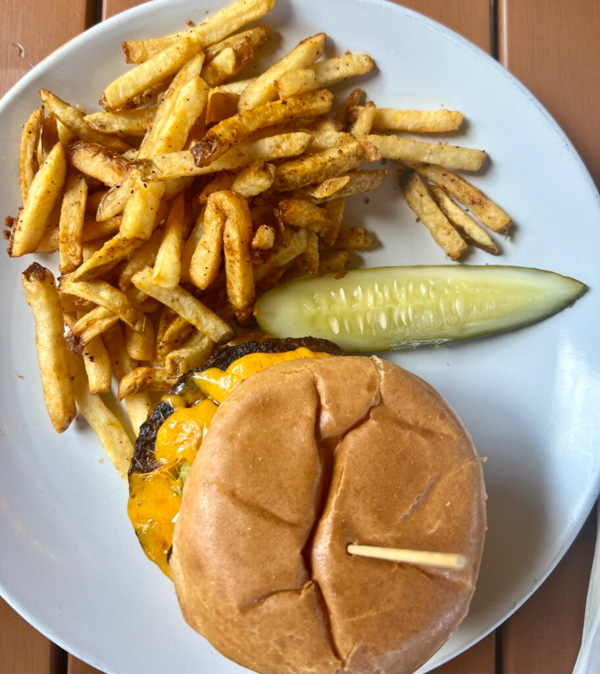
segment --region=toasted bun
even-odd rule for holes
[[[466,614],[473,592],[481,558],[486,524],[484,487],[481,466],[469,437],[456,415],[432,388],[407,371],[376,358],[334,357],[280,364],[248,379],[226,399],[217,413],[188,478],[175,531],[171,568],[182,611],[188,623],[230,659],[264,674],[332,673],[337,672],[396,674],[413,672],[444,643]],[[349,556],[346,549],[349,543],[461,553],[468,559],[462,571],[446,571]]]

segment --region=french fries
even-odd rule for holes
[[[61,433],[73,419],[76,403],[98,434],[116,468],[125,476],[132,448],[128,433],[99,396],[108,396],[114,374],[135,435],[152,408],[150,392],[169,390],[179,376],[203,364],[216,346],[246,334],[256,298],[270,287],[303,274],[346,273],[356,252],[371,249],[378,239],[364,227],[344,222],[345,213],[356,215],[351,198],[378,189],[387,175],[386,168],[363,166],[383,159],[399,162],[404,197],[439,245],[452,259],[458,259],[471,243],[494,255],[499,249],[483,227],[504,232],[511,219],[482,192],[452,171],[478,171],[485,162],[486,152],[405,137],[405,133],[445,133],[458,131],[464,119],[460,111],[396,109],[366,102],[362,89],[354,89],[332,113],[335,84],[373,71],[376,65],[370,55],[350,52],[323,60],[326,34],[311,35],[260,74],[233,82],[271,37],[268,25],[246,26],[274,8],[276,0],[238,0],[189,29],[158,38],[123,43],[127,61],[136,65],[105,87],[101,100],[104,110],[87,112],[42,88],[42,103],[25,122],[19,149],[19,183],[23,206],[10,232],[9,255],[58,252],[61,277],[58,291],[51,273],[35,263],[22,275],[26,296],[33,309],[44,392],[51,421]]]
[[[62,433],[68,428],[76,414],[75,398],[68,368],[68,356],[63,334],[64,330],[62,312],[58,293],[53,275],[49,270],[35,262],[23,272],[22,279],[26,300],[32,310],[36,328],[36,347],[46,407],[53,426],[57,432]]]
[[[48,155],[33,179],[24,206],[12,228],[8,251],[10,256],[19,257],[27,253],[35,252],[46,230],[49,218],[60,196],[66,176],[67,166],[66,154],[62,144],[57,143]]]
[[[406,171],[401,176],[401,187],[408,205],[417,215],[419,219],[429,230],[432,236],[453,261],[459,258],[467,251],[467,245],[440,209],[429,192],[427,186],[415,171]]]

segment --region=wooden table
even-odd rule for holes
[[[402,4],[431,17],[460,33],[496,58],[516,75],[548,108],[572,140],[596,181],[600,184],[600,152],[596,111],[600,103],[600,4],[595,0],[411,0],[402,0]],[[527,603],[498,630],[452,662],[436,670],[438,674],[570,674],[579,648],[585,600],[595,538],[595,516],[591,516],[567,555],[549,579]],[[0,95],[4,94],[18,79],[50,52],[96,23],[141,2],[133,0],[2,0],[3,17],[0,26]],[[64,652],[41,635],[0,600],[0,674],[93,674],[96,670]]]

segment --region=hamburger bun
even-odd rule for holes
[[[182,611],[187,622],[228,658],[264,674],[332,673],[337,672],[393,674],[412,673],[442,645],[466,615],[475,586],[486,530],[485,493],[480,461],[463,425],[437,392],[413,374],[377,358],[335,357],[278,364],[244,382],[221,404],[188,477],[175,530],[170,566]],[[464,554],[468,564],[461,570],[443,570],[349,556],[347,546],[352,543]]]

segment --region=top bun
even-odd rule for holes
[[[171,569],[182,611],[188,623],[230,659],[264,674],[332,673],[337,672],[392,674],[412,673],[442,645],[466,615],[478,573],[486,528],[485,493],[480,461],[463,425],[438,393],[416,376],[377,358],[335,357],[278,364],[244,382],[221,404],[188,477],[175,530]],[[352,543],[464,554],[468,562],[463,570],[444,570],[349,556],[347,546]]]

